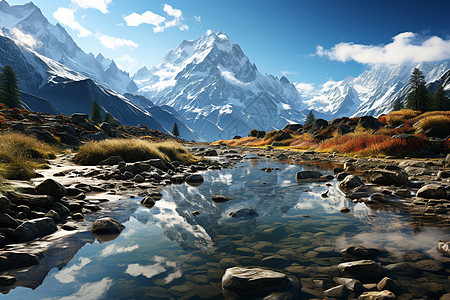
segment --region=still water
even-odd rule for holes
[[[295,276],[300,279],[305,291],[304,297],[320,296],[322,290],[336,285],[331,279],[337,275],[335,266],[343,261],[339,251],[347,246],[360,245],[385,250],[378,260],[384,265],[404,261],[426,266],[412,274],[398,277],[397,281],[403,288],[398,294],[407,299],[413,296],[423,296],[432,298],[450,289],[448,277],[449,259],[437,253],[435,246],[440,239],[450,239],[449,233],[433,227],[422,227],[418,229],[410,217],[397,211],[371,210],[363,204],[351,204],[337,188],[338,182],[333,180],[327,183],[295,183],[295,173],[311,167],[284,164],[272,161],[250,159],[232,169],[203,172],[205,182],[200,186],[196,187],[185,184],[168,186],[162,191],[163,197],[151,210],[139,205],[124,224],[126,228],[116,239],[101,243],[86,232],[87,242],[67,264],[51,269],[40,286],[35,289],[17,287],[1,297],[17,299],[172,299],[222,298],[220,280],[226,268],[234,266],[264,266],[274,268]],[[239,219],[230,217],[228,213],[237,211],[242,208],[250,208],[257,212],[257,216]],[[232,197],[228,202],[214,203],[211,199],[214,194]],[[350,207],[350,213],[342,214],[339,209],[344,206]],[[273,168],[272,173],[260,170],[267,167]],[[329,170],[313,168],[327,174],[332,174]],[[328,189],[330,194],[325,199],[321,195]],[[194,216],[193,211],[198,211],[200,215]],[[131,201],[139,202],[141,198],[136,198]],[[437,268],[427,267],[430,263]]]

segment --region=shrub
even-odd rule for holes
[[[127,162],[131,162],[142,161],[155,158],[163,159],[167,161],[174,161],[176,160],[185,163],[193,163],[200,160],[196,157],[188,153],[188,152],[182,145],[175,142],[164,142],[160,143],[152,142],[140,139],[109,139],[111,140],[97,141],[92,141],[82,145],[74,158],[74,162],[84,165],[94,165],[111,156],[115,156],[119,155]]]

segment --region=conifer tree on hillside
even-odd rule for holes
[[[19,96],[19,92],[17,76],[13,69],[9,66],[5,66],[0,74],[0,102],[4,103],[7,107],[12,108],[17,108],[21,106],[21,104]]]
[[[92,106],[91,115],[91,121],[92,121],[97,124],[102,122],[101,107],[98,103],[97,101],[94,101]]]
[[[180,135],[179,129],[177,123],[174,123],[172,130],[172,135],[176,137],[179,137]]]
[[[400,98],[398,98],[394,101],[393,106],[392,112],[393,111],[398,111],[404,109],[404,107],[403,103],[402,103]]]
[[[449,111],[450,109],[450,100],[447,96],[443,86],[439,84],[439,86],[434,94],[432,98],[432,102],[433,110],[442,111]]]
[[[409,80],[409,92],[407,98],[407,108],[424,112],[430,110],[430,102],[428,93],[425,84],[425,79],[423,74],[418,68],[414,68],[414,69]]]
[[[121,122],[115,118],[109,113],[106,113],[105,115],[104,122],[105,122],[114,127],[114,126],[118,126],[121,125]]]
[[[307,117],[306,118],[304,125],[306,126],[307,125],[313,124],[316,120],[316,118],[313,113],[311,109]]]

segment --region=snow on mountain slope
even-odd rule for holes
[[[304,117],[299,111],[302,107],[301,98],[294,85],[285,78],[281,80],[271,75],[261,74],[255,65],[250,62],[238,45],[231,42],[227,35],[221,32],[214,33],[209,31],[205,36],[193,41],[184,41],[174,50],[170,50],[159,65],[149,69],[143,68],[136,73],[133,78],[139,88],[139,93],[148,97],[158,105],[168,105],[179,111],[189,123],[190,127],[207,140],[215,140],[219,138],[231,138],[235,135],[245,135],[253,128],[271,130],[289,122],[298,122]]]
[[[296,85],[300,93],[310,99],[303,101],[309,108],[329,116],[327,119],[345,116],[358,116],[367,115],[378,116],[390,112],[392,108],[394,101],[399,98],[405,100],[408,92],[408,83],[412,70],[417,67],[423,72],[426,82],[430,83],[438,81],[450,68],[450,61],[440,61],[442,62],[396,65],[375,65],[365,71],[355,78],[350,77],[342,81],[329,81],[322,85],[321,89],[317,90],[302,90],[303,85],[299,84]]]
[[[81,50],[64,28],[58,24],[54,25],[49,23],[39,8],[31,2],[21,5],[15,5],[11,6],[4,0],[0,2],[0,27],[4,27],[8,35],[13,39],[22,43],[42,55],[52,59],[64,65],[69,68],[97,81],[111,88],[121,92],[133,92],[137,89],[128,73],[120,70],[116,67],[111,70],[104,68],[106,59],[100,61],[90,53],[88,54]]]

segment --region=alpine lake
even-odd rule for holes
[[[405,261],[416,267],[415,271],[408,274],[395,275],[397,299],[436,299],[450,289],[449,277],[450,259],[436,251],[438,240],[450,240],[450,233],[435,225],[420,224],[411,216],[393,208],[388,210],[367,207],[364,203],[352,204],[338,188],[338,181],[296,183],[295,174],[303,170],[316,170],[326,174],[333,174],[329,169],[288,164],[262,158],[248,157],[243,162],[236,164],[234,168],[201,172],[205,182],[199,186],[191,186],[187,184],[169,185],[162,190],[163,197],[150,209],[139,204],[139,197],[122,200],[129,209],[119,213],[119,219],[126,227],[119,236],[100,241],[88,231],[77,234],[80,246],[65,264],[50,269],[40,285],[33,288],[17,286],[1,297],[13,299],[224,299],[220,282],[226,269],[234,266],[271,268],[296,277],[303,287],[299,299],[323,298],[323,291],[337,285],[332,278],[340,275],[337,265],[345,261],[339,251],[353,245],[379,249],[376,261],[384,266]],[[218,203],[212,201],[213,194],[231,197],[229,201]],[[247,214],[230,216],[230,212],[237,212],[243,208],[250,208]],[[345,206],[351,210],[342,214],[339,209]]]

